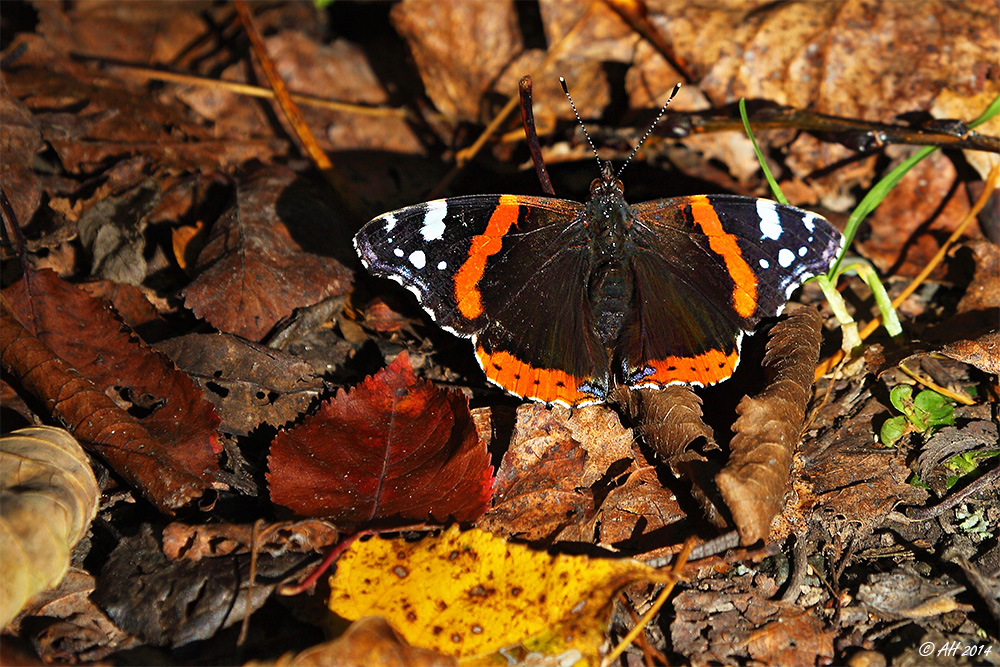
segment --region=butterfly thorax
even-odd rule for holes
[[[591,184],[591,195],[586,205],[585,217],[593,249],[591,269],[588,280],[588,295],[594,318],[596,333],[606,347],[611,348],[619,336],[630,308],[633,294],[633,281],[628,266],[628,231],[631,227],[633,219],[631,208],[624,199],[622,182],[615,178],[609,163],[603,163],[602,177]]]

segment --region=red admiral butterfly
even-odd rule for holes
[[[614,382],[637,388],[681,383],[708,385],[730,378],[739,361],[741,340],[761,319],[779,314],[792,291],[807,278],[825,272],[839,252],[842,236],[821,216],[768,200],[726,195],[703,195],[655,200],[631,206],[624,200],[622,184],[606,161],[586,203],[551,198],[514,195],[471,195],[431,201],[386,213],[367,223],[354,238],[363,265],[375,275],[393,279],[412,291],[435,321],[446,330],[472,339],[477,357],[488,379],[514,394],[536,400],[573,406],[605,401]]]

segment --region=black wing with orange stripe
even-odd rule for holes
[[[620,351],[626,383],[634,386],[678,383],[713,384],[731,376],[738,362],[741,337],[762,319],[780,314],[791,292],[807,278],[825,272],[840,249],[841,235],[824,219],[809,212],[762,199],[720,195],[687,197],[646,202],[632,207],[635,220],[630,235],[637,248],[631,261],[636,288],[636,307],[622,337]]]
[[[570,405],[605,399],[609,385],[607,353],[594,332],[593,316],[585,288],[592,258],[583,223],[584,205],[571,201],[536,197],[485,195],[433,201],[384,214],[367,224],[354,239],[362,263],[373,273],[396,280],[414,292],[430,315],[443,327],[474,340],[477,357],[489,379],[517,395]]]

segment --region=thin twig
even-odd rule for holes
[[[633,642],[637,636],[641,633],[663,606],[669,597],[675,586],[679,575],[687,563],[697,541],[693,536],[687,539],[671,568],[672,579],[665,584],[663,589],[650,607],[640,620],[602,662],[602,667],[606,667],[623,653]]]
[[[270,89],[246,83],[182,73],[134,65],[109,62],[96,58],[84,57],[88,59],[99,60],[108,69],[112,71],[118,70],[146,77],[153,80],[226,90],[241,95],[269,99],[276,99],[276,93]],[[372,106],[327,99],[309,94],[289,91],[290,99],[301,105],[366,116],[379,117],[395,117],[406,118],[412,115],[407,108]]]
[[[282,111],[294,130],[305,152],[322,172],[336,192],[342,203],[360,217],[363,210],[361,203],[349,188],[341,175],[337,172],[329,158],[322,149],[306,123],[298,106],[291,98],[290,94],[273,61],[268,54],[261,34],[254,20],[246,0],[235,0],[234,5],[255,52]]]
[[[936,517],[952,509],[972,495],[988,489],[995,489],[1000,477],[1000,464],[991,469],[963,488],[953,493],[944,500],[936,505],[920,508],[908,508],[903,516],[912,521],[922,521]]]
[[[924,377],[909,368],[905,364],[900,363],[898,368],[917,382],[940,394],[965,405],[975,405],[975,401],[966,395],[960,394],[938,384],[929,378]]]
[[[533,114],[532,101],[532,82],[531,77],[526,75],[519,81],[519,93],[524,131],[532,161],[535,167],[537,175],[544,193],[552,197],[555,193],[541,151]]]
[[[257,519],[252,526],[250,542],[250,564],[245,606],[240,632],[237,639],[237,646],[241,646],[245,643],[249,628],[249,623],[252,612],[252,596],[255,583],[257,568],[257,560],[259,551],[259,547],[258,543],[260,536],[261,527],[264,523],[263,519]]]

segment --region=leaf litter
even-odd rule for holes
[[[453,664],[406,633],[407,620],[360,619],[330,645],[315,628],[330,621],[299,598],[326,600],[326,589],[277,605],[273,591],[302,577],[345,531],[456,519],[533,546],[532,559],[587,553],[594,567],[671,555],[689,534],[711,541],[728,529],[767,544],[698,560],[669,607],[623,660],[776,664],[916,659],[921,640],[997,646],[990,584],[1000,564],[996,488],[961,496],[996,469],[990,441],[996,434],[996,221],[987,217],[900,311],[914,343],[901,348],[877,334],[867,352],[868,374],[764,383],[765,345],[790,350],[799,369],[837,335],[760,333],[745,344],[742,374],[718,388],[634,393],[607,405],[571,411],[515,404],[484,385],[467,350],[427,325],[417,307],[358,270],[348,241],[358,224],[296,153],[280,112],[205,81],[260,84],[259,67],[233,39],[242,30],[231,5],[171,7],[129,2],[20,5],[5,13],[0,142],[0,183],[25,234],[32,267],[20,268],[4,245],[3,424],[65,423],[86,448],[105,495],[93,529],[75,550],[70,575],[7,628],[47,660],[120,659],[132,650],[157,663],[237,663],[251,656],[284,664],[377,664]],[[560,197],[584,193],[594,174],[554,75],[566,74],[600,149],[623,159],[665,91],[684,79],[676,110],[630,168],[629,198],[636,201],[718,188],[760,196],[758,168],[743,134],[715,130],[734,126],[726,107],[740,96],[882,126],[811,133],[785,124],[764,134],[782,186],[796,203],[815,205],[834,220],[878,174],[911,154],[893,139],[910,130],[897,117],[914,111],[970,120],[997,94],[995,4],[927,2],[917,12],[899,3],[709,7],[680,2],[651,7],[644,25],[626,2],[454,5],[442,14],[437,3],[254,6],[268,51],[285,81],[300,92],[339,98],[338,111],[305,106],[305,122],[371,215],[424,199],[496,112],[525,72],[536,79],[536,118]],[[870,218],[858,249],[889,276],[890,293],[925,264],[971,204],[989,152],[935,155],[912,172]],[[885,446],[874,437],[896,412],[888,396],[895,385],[915,382],[898,364],[977,404],[955,407],[955,424]],[[451,193],[537,192],[537,185],[512,169],[526,158],[514,121],[453,177]],[[604,586],[584,577],[581,588],[600,592],[602,612],[577,626],[591,661],[628,630],[654,594],[648,584]],[[840,283],[856,319],[870,319],[871,293],[857,280]],[[404,542],[414,560],[440,537]],[[816,307],[819,292],[808,284],[797,298]],[[942,127],[914,117],[912,129],[937,133]],[[487,610],[473,603],[452,630]],[[392,568],[375,568],[378,581],[396,583]],[[408,424],[402,437],[384,426],[401,418]],[[924,521],[908,518],[915,508],[938,512]],[[199,78],[158,80],[163,69]],[[353,548],[399,543],[375,537]]]

